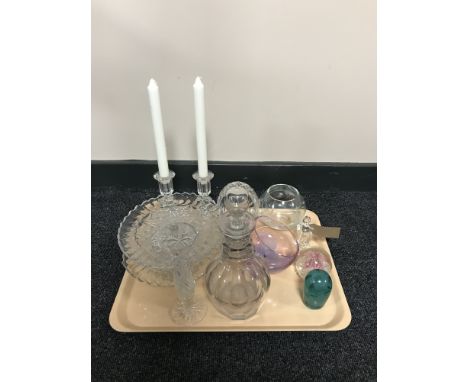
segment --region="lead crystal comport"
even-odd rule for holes
[[[206,313],[206,305],[195,298],[195,280],[202,275],[208,263],[218,256],[221,243],[221,236],[217,223],[217,209],[215,204],[206,198],[201,199],[196,193],[173,193],[172,178],[161,178],[158,174],[154,176],[159,182],[161,195],[156,198],[150,199],[135,207],[121,223],[118,234],[118,242],[123,254],[123,265],[130,274],[136,278],[153,286],[176,286],[177,300],[170,310],[170,315],[173,321],[180,324],[193,324],[203,319]],[[171,171],[170,176],[175,176]]]

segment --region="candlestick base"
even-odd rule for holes
[[[175,176],[175,172],[170,170],[168,176],[164,177],[161,176],[159,172],[157,172],[153,175],[154,179],[158,181],[160,194],[164,196],[172,195],[174,190],[173,185],[173,179]]]
[[[211,192],[211,179],[213,179],[214,175],[211,171],[208,171],[208,175],[205,177],[200,177],[198,171],[192,175],[193,179],[197,181],[197,191],[198,195],[205,197],[205,196],[209,196]]]

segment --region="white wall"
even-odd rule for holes
[[[156,159],[146,88],[149,77],[155,77],[160,88],[169,159],[196,159],[192,85],[195,77],[200,74],[205,85],[207,115],[208,155],[210,160],[256,161],[365,162],[376,162],[376,4],[373,0],[92,0],[92,159]]]

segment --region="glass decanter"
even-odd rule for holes
[[[254,254],[250,236],[255,224],[255,217],[249,212],[253,206],[251,202],[259,200],[250,186],[244,187],[240,181],[226,186],[220,194],[218,202],[221,211],[219,220],[221,232],[224,234],[222,254],[220,258],[212,262],[207,268],[205,274],[205,284],[210,301],[219,312],[232,319],[239,320],[247,319],[255,314],[258,310],[265,294],[268,290],[270,285],[270,277],[265,263]]]

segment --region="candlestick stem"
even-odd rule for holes
[[[198,171],[193,174],[193,180],[194,178],[197,182],[197,191],[200,196],[209,196],[211,192],[211,180],[214,176],[214,174],[210,171],[207,172],[207,176],[204,177],[200,176]]]
[[[173,184],[173,179],[175,176],[175,172],[170,170],[169,171],[169,175],[167,176],[161,177],[160,172],[156,172],[153,177],[154,177],[154,179],[158,181],[160,194],[163,195],[167,196],[168,195],[172,195],[173,191],[174,191]]]

